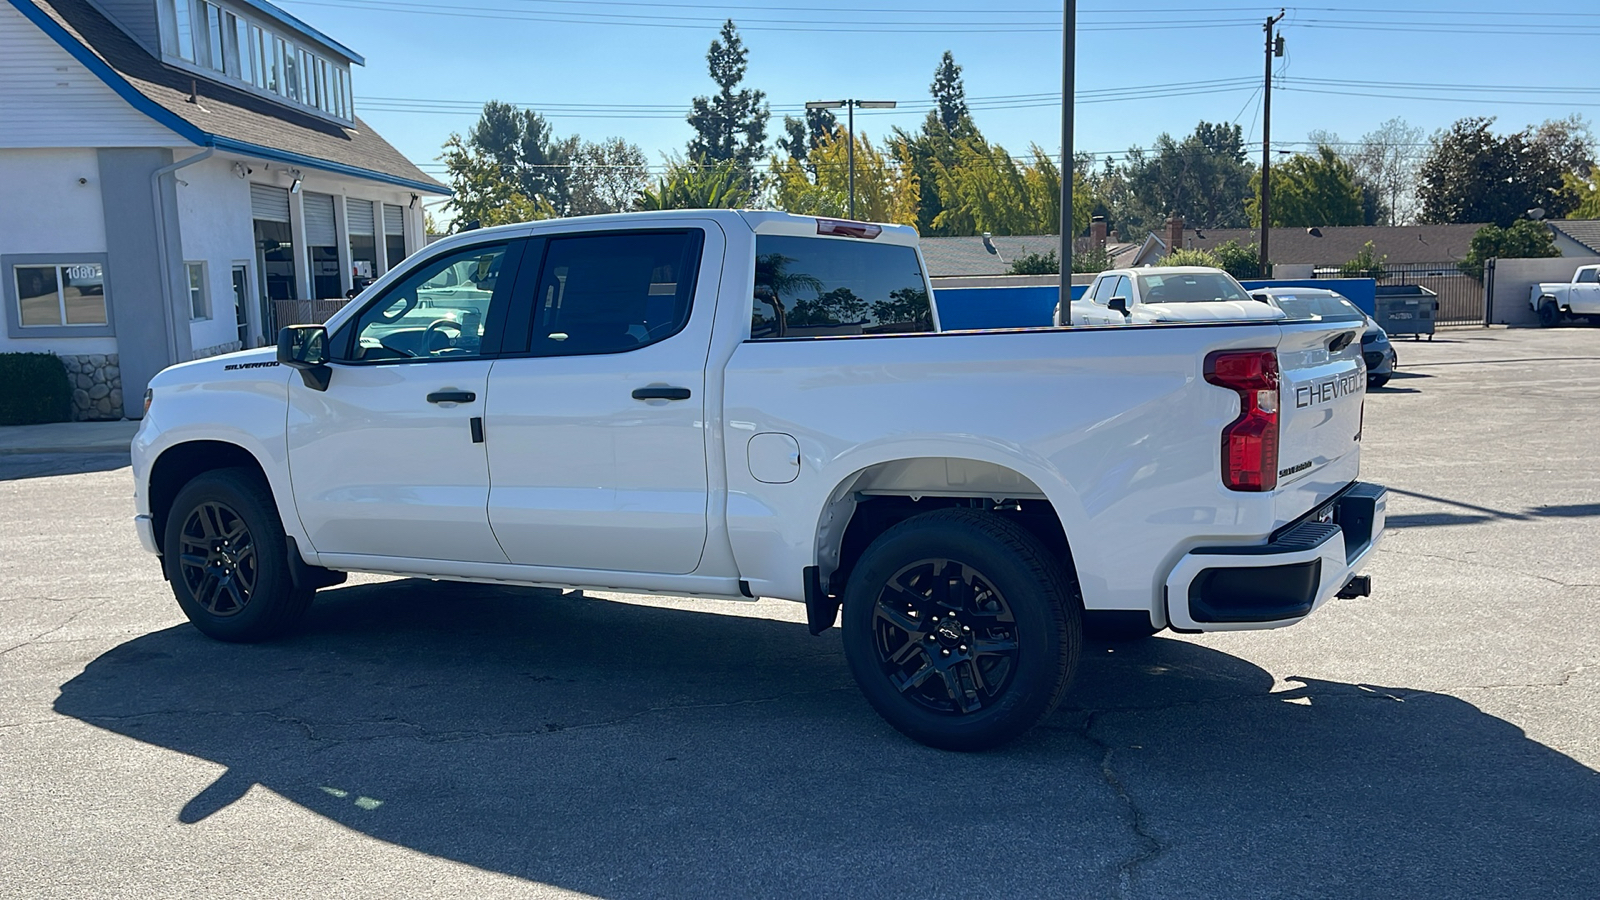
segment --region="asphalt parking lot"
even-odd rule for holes
[[[1400,374],[1367,398],[1364,477],[1392,487],[1387,538],[1373,566],[1375,597],[1334,603],[1294,629],[1090,646],[1069,702],[1046,726],[1005,751],[970,756],[933,751],[906,741],[876,718],[852,685],[835,632],[811,638],[795,604],[698,602],[361,578],[321,593],[301,635],[261,647],[214,644],[190,629],[133,533],[130,473],[118,456],[0,457],[0,897],[916,896],[1593,898],[1600,894],[1600,447],[1600,328],[1554,330],[1449,330],[1429,344],[1399,340]]]

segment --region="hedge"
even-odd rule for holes
[[[32,424],[68,421],[70,417],[72,392],[65,368],[59,357],[46,353],[0,353],[0,426]]]

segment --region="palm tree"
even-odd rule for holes
[[[790,272],[788,266],[797,260],[778,253],[757,256],[755,271],[755,295],[757,300],[769,302],[774,309],[775,327],[775,337],[783,337],[787,330],[787,312],[782,298],[804,288],[820,295],[825,286],[821,280],[809,274]]]
[[[710,164],[674,162],[665,176],[659,179],[654,190],[647,188],[640,192],[636,205],[641,210],[690,209],[709,208],[740,208],[749,201],[749,196],[742,184],[738,165],[732,161]]]

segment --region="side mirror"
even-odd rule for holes
[[[1128,298],[1123,296],[1114,296],[1108,302],[1108,308],[1112,310],[1120,313],[1126,317],[1131,315],[1129,309]]]
[[[323,325],[294,325],[281,328],[277,348],[277,362],[299,371],[306,386],[319,391],[326,391],[332,374],[328,364],[328,333]]]

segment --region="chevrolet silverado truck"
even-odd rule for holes
[[[1059,301],[1054,318],[1054,325],[1136,325],[1192,322],[1275,320],[1285,318],[1284,314],[1273,306],[1260,304],[1230,275],[1221,269],[1192,266],[1171,266],[1112,270],[1099,273],[1081,297],[1070,304],[1071,322],[1067,321]]]
[[[257,641],[286,633],[322,588],[355,571],[435,579],[731,599],[779,598],[802,603],[813,634],[841,623],[844,654],[865,698],[900,732],[936,747],[967,750],[996,746],[1028,730],[1056,708],[1078,663],[1083,632],[1230,631],[1294,625],[1332,597],[1367,594],[1362,568],[1385,527],[1385,490],[1357,481],[1364,395],[1358,323],[1231,321],[1165,326],[941,332],[915,233],[909,228],[750,211],[699,210],[566,219],[472,231],[437,242],[384,275],[324,325],[285,328],[276,347],[183,363],[156,376],[133,448],[138,532],[194,626],[220,641]]]
[[[1569,283],[1540,283],[1532,285],[1530,291],[1530,304],[1537,316],[1541,327],[1551,327],[1558,325],[1567,317],[1587,317],[1591,323],[1600,323],[1600,264],[1578,267]]]

